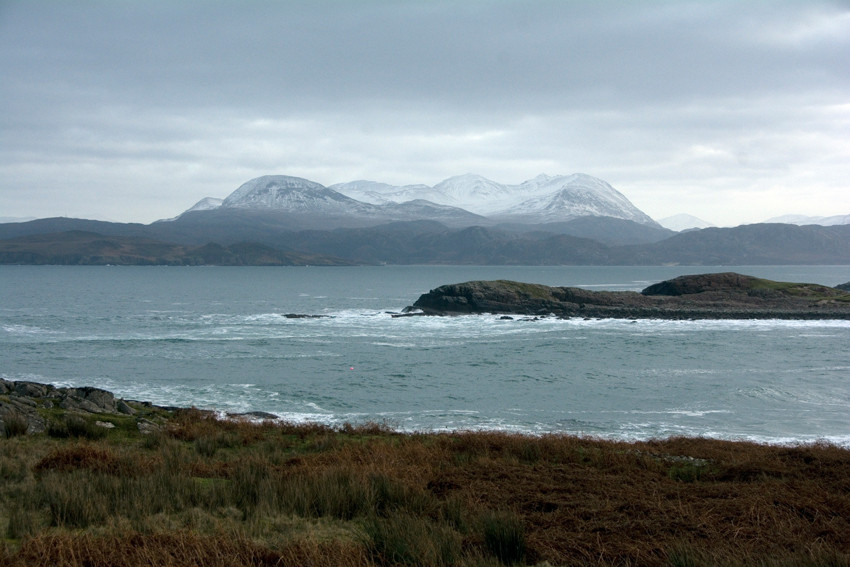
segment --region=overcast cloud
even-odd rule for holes
[[[396,184],[435,183],[454,175],[474,172],[503,183],[518,183],[537,175],[582,172],[607,180],[654,219],[685,211],[722,226],[753,222],[788,213],[823,215],[850,214],[850,3],[821,1],[715,2],[420,1],[412,2],[289,1],[0,1],[0,217],[65,216],[144,222],[174,216],[205,196],[224,197],[249,178],[269,174],[296,175],[327,185],[361,178]]]

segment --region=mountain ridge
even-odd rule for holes
[[[59,218],[0,224],[0,263],[154,263],[307,264],[332,263],[367,264],[606,265],[701,265],[850,264],[850,225],[755,224],[731,228],[706,228],[677,233],[656,224],[607,182],[587,175],[553,176],[542,174],[518,185],[506,186],[471,173],[442,181],[439,190],[419,184],[400,187],[365,181],[353,182],[349,189],[376,202],[361,201],[312,181],[292,176],[263,176],[247,181],[223,200],[202,200],[173,219],[145,224]],[[455,205],[474,196],[489,211],[508,211],[503,215],[481,215]],[[160,255],[150,252],[162,243],[178,247]],[[83,231],[101,236],[84,239],[71,233]],[[455,203],[438,203],[417,195]],[[391,198],[399,195],[406,200],[398,203]]]
[[[539,175],[518,185],[505,185],[475,174],[468,174],[447,178],[434,186],[420,185],[395,186],[384,183],[364,180],[325,186],[303,178],[281,175],[267,175],[252,179],[243,184],[221,202],[218,208],[258,209],[352,217],[352,221],[372,218],[377,221],[412,220],[409,214],[414,208],[425,209],[430,202],[431,209],[423,211],[423,218],[454,216],[460,219],[466,214],[478,217],[477,224],[489,224],[495,222],[512,222],[524,224],[565,221],[584,216],[607,216],[660,227],[651,217],[633,205],[625,196],[603,180],[581,173],[566,176]],[[215,199],[207,197],[186,211],[214,210]]]

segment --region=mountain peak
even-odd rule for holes
[[[361,210],[365,204],[345,196],[320,184],[303,178],[280,175],[267,175],[250,180],[242,185],[224,200],[220,206],[224,208],[259,209],[326,214],[344,214]]]
[[[223,207],[254,208],[278,208],[275,204],[281,197],[294,192],[316,192],[325,189],[322,185],[302,178],[282,175],[267,175],[252,179],[244,183],[221,202]]]
[[[199,201],[193,206],[185,212],[199,211],[212,210],[217,208],[221,206],[223,200],[219,198],[205,197]]]

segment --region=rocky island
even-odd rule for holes
[[[686,275],[652,285],[639,292],[592,291],[573,287],[557,287],[503,280],[491,281],[475,281],[440,286],[423,295],[411,306],[405,309],[405,314],[446,315],[491,313],[508,315],[607,318],[718,319],[850,319],[850,292],[817,284],[780,282],[730,272],[696,275]]]

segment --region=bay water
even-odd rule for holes
[[[30,380],[64,386],[98,386],[122,397],[172,406],[193,406],[225,412],[266,411],[288,420],[335,424],[377,421],[408,431],[495,429],[537,434],[551,432],[630,440],[685,435],[788,444],[824,440],[850,447],[850,321],[717,320],[699,321],[580,319],[503,320],[496,314],[449,317],[391,317],[422,294],[442,284],[482,279],[502,279],[603,290],[634,290],[683,274],[731,271],[772,279],[834,285],[850,280],[850,266],[620,267],[371,266],[367,267],[112,267],[0,266],[0,377],[9,380]],[[297,318],[288,314],[322,316]]]

